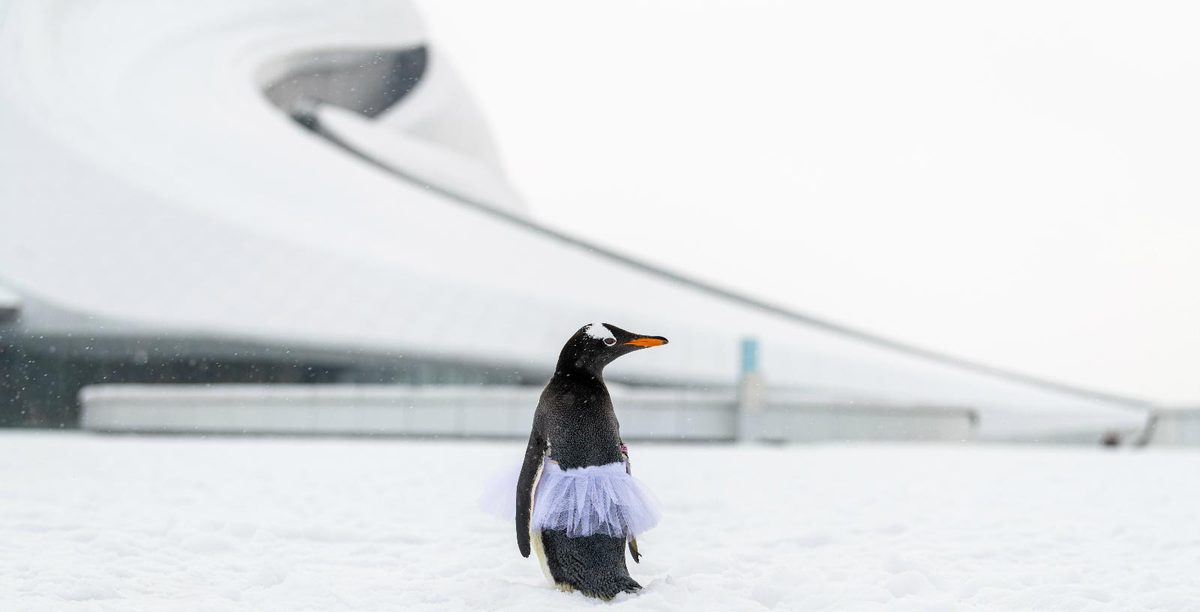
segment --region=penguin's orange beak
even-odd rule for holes
[[[667,339],[662,337],[639,337],[624,343],[625,344],[640,347],[651,347],[663,345],[668,343]]]

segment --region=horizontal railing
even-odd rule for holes
[[[80,394],[83,429],[101,432],[200,434],[360,435],[523,439],[527,436],[541,389],[532,387],[475,386],[329,385],[113,385],[86,386]],[[870,440],[964,440],[973,438],[976,418],[972,410],[958,407],[910,406],[790,398],[783,402],[768,402],[749,439],[775,441]],[[617,388],[611,392],[626,440],[723,441],[738,438],[738,402],[734,392],[675,389]]]

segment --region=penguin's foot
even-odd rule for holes
[[[628,543],[628,548],[631,555],[635,563],[640,563],[640,554],[638,548],[637,542],[635,537],[630,536]]]

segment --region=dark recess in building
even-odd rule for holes
[[[266,87],[264,93],[273,104],[290,115],[314,102],[333,105],[373,118],[386,111],[415,89],[427,67],[428,53],[424,46],[405,50],[339,51],[316,51],[294,58],[294,67]]]
[[[492,385],[535,384],[543,380],[539,374],[458,362],[414,358],[344,357],[324,362],[318,359],[288,359],[284,350],[266,351],[241,357],[200,356],[197,351],[142,351],[130,353],[89,351],[77,348],[59,350],[52,341],[18,345],[0,344],[0,427],[74,428],[80,424],[79,392],[85,385],[115,383],[192,384],[266,383],[339,383],[437,385]]]

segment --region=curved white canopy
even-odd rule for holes
[[[360,156],[302,127],[265,99],[261,85],[283,58],[331,49],[406,49],[425,44],[420,22],[404,3],[266,0],[163,4],[144,0],[100,5],[48,0],[0,1],[0,277],[26,297],[105,322],[103,333],[140,332],[448,357],[508,364],[552,365],[561,343],[584,323],[599,320],[672,339],[671,346],[616,363],[611,371],[724,386],[735,381],[738,341],[747,335],[762,339],[764,375],[775,385],[905,402],[967,405],[980,409],[984,435],[1034,434],[1054,429],[1127,427],[1143,417],[1123,404],[978,372],[852,338],[708,292],[532,227],[494,158],[484,125],[435,47],[420,84],[393,109],[373,121],[327,106],[320,122],[353,142]],[[627,226],[647,239],[674,229],[644,227],[631,218]]]

